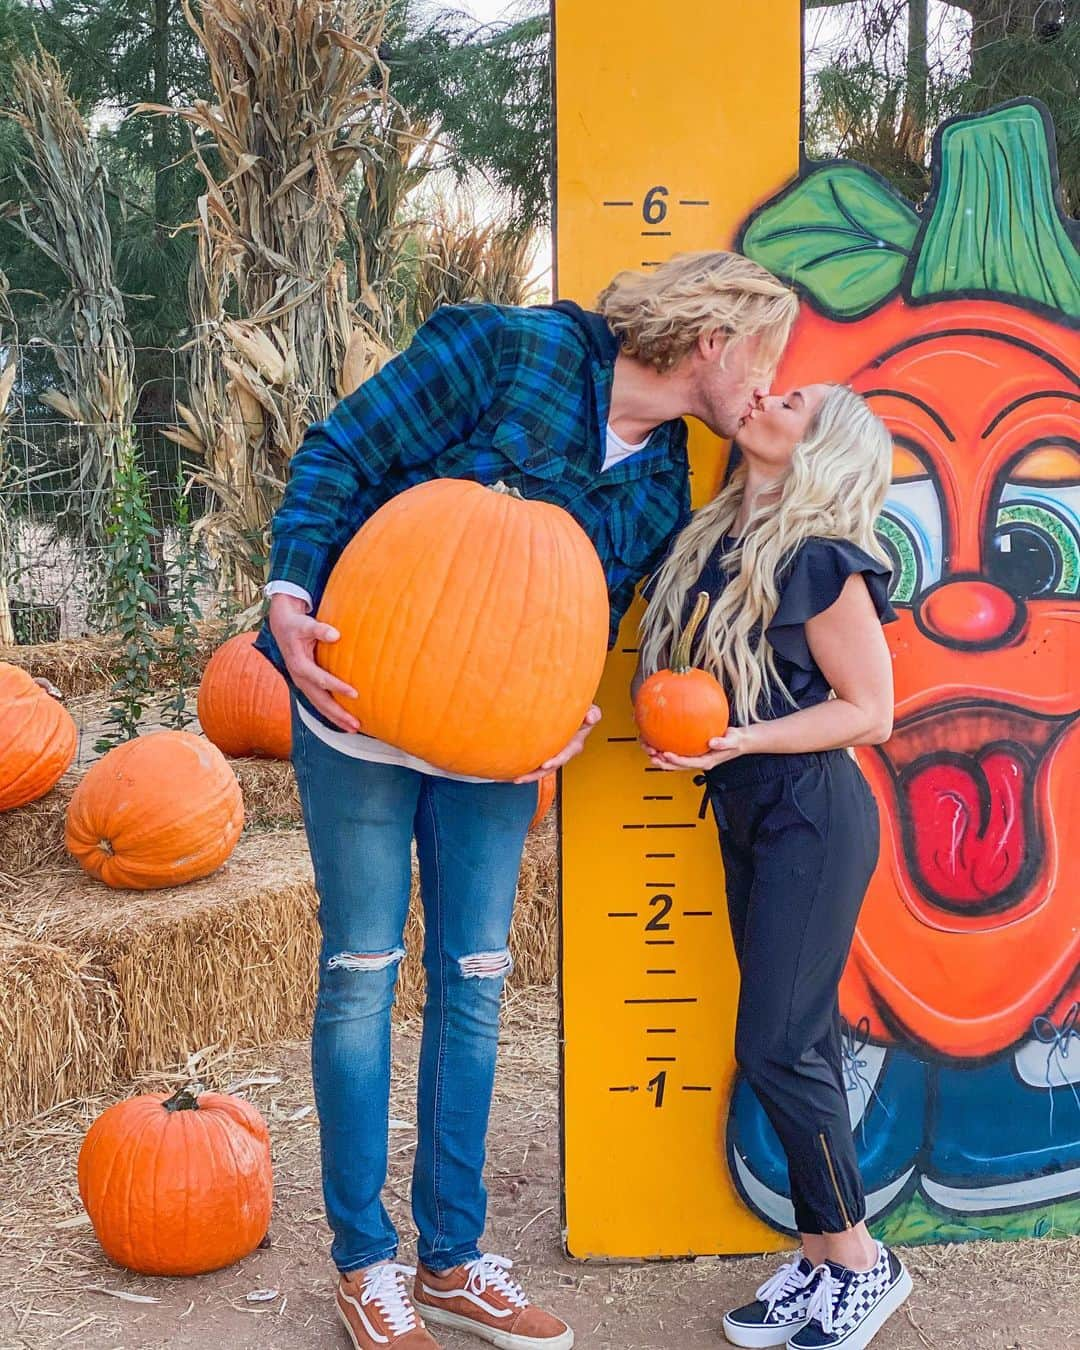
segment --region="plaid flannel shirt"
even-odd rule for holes
[[[527,496],[560,505],[576,518],[594,544],[606,574],[611,605],[610,644],[640,580],[657,565],[690,515],[685,423],[680,419],[658,425],[645,448],[604,473],[602,469],[617,340],[600,317],[563,301],[557,306],[528,308],[475,304],[440,308],[418,332],[410,346],[307,431],[292,461],[283,500],[273,520],[270,579],[290,582],[309,592],[316,609],[331,569],[352,536],[381,505],[410,486],[435,477],[465,478],[490,485],[500,480]],[[256,647],[287,674],[267,622]]]

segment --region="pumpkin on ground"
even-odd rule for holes
[[[709,607],[709,595],[702,591],[676,647],[669,669],[656,672],[645,680],[639,688],[634,705],[635,719],[643,741],[653,748],[686,757],[702,756],[707,753],[711,739],[725,735],[729,724],[729,705],[721,685],[711,674],[692,665],[691,653],[694,637]]]
[[[547,816],[555,800],[558,778],[557,772],[550,772],[537,782],[538,791],[537,806],[529,827],[530,831],[535,829]]]
[[[140,737],[113,748],[90,768],[73,794],[67,810],[65,837],[67,848],[88,873],[114,888],[151,889],[179,885],[211,874],[230,856],[241,834],[244,816],[241,792],[236,776],[219,750],[204,738],[184,731],[163,731]]]
[[[24,670],[9,663],[0,662],[0,812],[32,802],[50,791],[72,762],[77,744],[76,726],[68,711]]]
[[[317,644],[318,663],[358,691],[356,699],[338,699],[366,732],[450,772],[507,780],[531,771],[563,749],[582,722],[597,687],[606,657],[609,611],[605,574],[590,540],[569,513],[549,503],[527,500],[499,485],[494,488],[463,480],[436,479],[410,488],[380,508],[354,536],[331,573],[317,616],[342,634],[338,642]]]
[[[269,1132],[257,1107],[239,1097],[209,1093],[200,1096],[185,1088],[173,1095],[144,1094],[111,1106],[93,1122],[83,1142],[78,1159],[79,1194],[102,1247],[109,1259],[133,1271],[154,1275],[195,1275],[222,1268],[250,1254],[263,1239],[269,1227],[272,1199],[272,1177]]]
[[[281,674],[254,649],[255,632],[247,632],[229,639],[213,655],[207,665],[199,689],[197,706],[199,722],[205,735],[226,755],[289,758],[291,751],[291,719],[288,686]]]

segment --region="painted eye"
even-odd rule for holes
[[[897,604],[911,604],[919,593],[936,583],[941,578],[943,561],[943,527],[940,500],[933,480],[926,473],[919,476],[893,482],[882,511],[876,523],[876,532],[892,564],[893,576],[890,588],[890,599]]]
[[[1080,594],[1080,454],[1065,445],[1055,445],[1036,448],[1014,466],[1010,479],[1002,486],[993,520],[993,529],[986,570],[993,581],[1019,598]]]
[[[994,582],[1020,598],[1031,598],[1051,594],[1076,595],[1080,589],[1080,543],[1075,528],[1058,512],[1043,505],[1018,500],[999,507],[988,567],[989,575]]]

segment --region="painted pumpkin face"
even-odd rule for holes
[[[898,298],[856,323],[837,323],[805,309],[776,387],[824,379],[850,383],[886,422],[894,437],[894,480],[877,532],[895,564],[892,598],[900,621],[885,628],[896,679],[896,730],[887,745],[858,752],[881,812],[882,844],[841,992],[843,1013],[853,1024],[866,1017],[874,1036],[912,1041],[946,1055],[968,1058],[1002,1050],[1029,1034],[1034,1017],[1066,1008],[1080,993],[1079,852],[1071,836],[1080,824],[1080,391],[1075,332],[1035,313],[989,300],[951,300],[913,306]]]

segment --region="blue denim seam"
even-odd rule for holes
[[[447,1026],[446,999],[445,941],[443,923],[442,873],[440,862],[438,824],[433,792],[425,781],[423,792],[431,821],[434,876],[434,893],[436,942],[435,961],[438,970],[440,1019],[435,1070],[434,1101],[432,1124],[432,1176],[436,1218],[436,1230],[432,1245],[433,1252],[440,1249],[444,1232],[441,1198],[440,1152],[439,1148],[445,1042]]]

